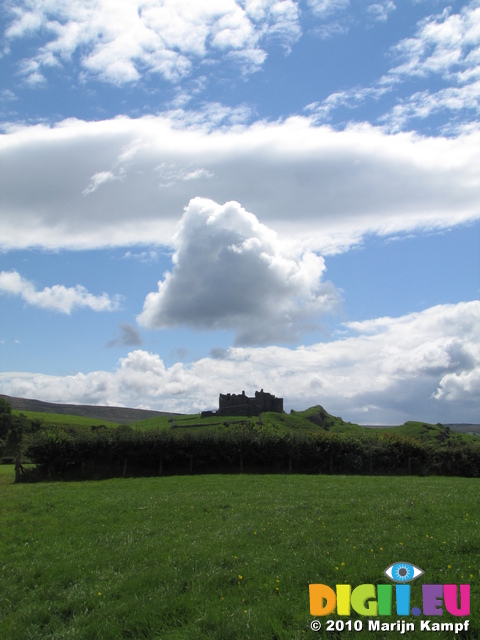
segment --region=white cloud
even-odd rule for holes
[[[380,85],[391,87],[400,82],[408,82],[411,78],[420,79],[435,77],[440,83],[446,83],[436,91],[428,89],[418,91],[401,101],[383,119],[391,124],[393,130],[401,128],[413,118],[425,118],[434,113],[450,111],[457,115],[465,111],[470,112],[470,116],[480,113],[480,8],[478,0],[466,4],[458,13],[452,13],[450,9],[445,9],[440,15],[430,16],[419,23],[415,36],[401,40],[392,50],[399,63],[380,81]]]
[[[399,76],[418,76],[422,77],[434,74],[449,79],[461,79],[466,70],[471,70],[472,66],[478,69],[480,46],[480,8],[477,0],[463,7],[459,13],[452,14],[450,9],[445,9],[440,15],[430,16],[419,23],[415,36],[401,41],[393,48],[393,52],[400,58],[400,63],[390,72]]]
[[[329,16],[335,13],[343,11],[350,7],[350,0],[308,0],[307,4],[318,17],[324,18]]]
[[[391,0],[383,0],[382,2],[374,3],[368,6],[367,11],[374,20],[378,22],[384,22],[388,20],[389,14],[396,10],[396,4]]]
[[[451,227],[480,217],[480,131],[475,128],[461,136],[428,138],[410,133],[391,134],[366,124],[353,125],[340,132],[315,124],[313,119],[293,117],[281,122],[226,126],[212,131],[204,124],[183,125],[178,114],[172,119],[167,116],[147,116],[136,119],[123,117],[97,122],[67,120],[51,127],[42,125],[13,128],[0,137],[0,244],[5,249],[17,247],[78,248],[133,245],[138,243],[170,245],[184,206],[197,195],[221,202],[235,200],[285,239],[323,253],[342,250],[359,241],[365,233],[389,234],[417,229]]]
[[[158,254],[157,250],[153,249],[149,249],[137,252],[129,250],[125,252],[123,258],[137,260],[142,263],[148,264],[149,263],[154,263],[158,261]]]
[[[53,1],[49,0],[22,0],[9,7],[11,19],[5,33],[7,41],[36,37],[43,40],[35,56],[23,63],[24,73],[28,65],[35,66],[28,78],[30,83],[36,81],[34,75],[42,77],[40,69],[70,64],[79,53],[82,74],[118,85],[139,81],[145,73],[162,75],[167,80],[175,82],[189,74],[193,65],[204,59],[211,59],[220,53],[236,57],[245,71],[256,70],[263,64],[266,54],[263,47],[268,39],[277,38],[288,48],[300,35],[298,6],[294,0],[250,0],[246,2],[231,0],[119,0],[90,0],[79,3],[74,0]]]
[[[312,32],[322,39],[326,39],[340,35],[344,35],[349,31],[350,23],[351,22],[347,11],[350,7],[350,0],[308,0],[307,4],[315,17],[319,19],[319,23],[313,28]]]
[[[75,309],[85,307],[95,311],[114,311],[119,308],[120,300],[118,296],[111,298],[105,293],[99,296],[89,293],[87,289],[80,285],[68,288],[62,285],[54,285],[38,291],[32,282],[22,277],[17,271],[0,271],[0,293],[4,293],[19,296],[29,305],[69,314]]]
[[[391,90],[388,86],[368,87],[357,87],[346,90],[338,91],[329,95],[321,102],[316,102],[308,104],[305,108],[305,112],[314,114],[315,121],[320,123],[331,121],[333,112],[339,107],[345,107],[351,109],[355,109],[369,99],[373,99],[377,100]]]
[[[9,373],[0,374],[0,391],[9,395],[38,398],[50,401],[138,406],[153,409],[189,412],[217,406],[219,392],[238,392],[244,389],[249,393],[262,388],[284,398],[286,409],[302,409],[321,403],[327,410],[346,419],[366,424],[398,424],[412,418],[432,422],[478,422],[480,403],[480,300],[449,305],[442,305],[397,318],[386,318],[350,324],[351,337],[339,340],[292,349],[276,346],[257,348],[231,348],[190,364],[177,363],[167,368],[157,354],[136,350],[121,359],[116,371],[100,371],[64,377]]]
[[[415,93],[394,106],[391,111],[381,118],[384,122],[388,123],[391,130],[396,131],[403,129],[413,118],[425,119],[433,114],[450,111],[452,115],[468,113],[473,114],[480,113],[480,80],[461,87],[449,87],[433,93],[427,90]],[[456,132],[464,127],[463,123],[458,124],[452,118],[448,124],[443,127],[445,132]]]
[[[233,329],[236,333],[236,344],[263,344],[294,339],[305,325],[311,326],[319,314],[331,312],[338,306],[339,297],[331,283],[321,283],[325,267],[323,259],[312,252],[299,253],[279,240],[276,234],[235,202],[220,205],[210,200],[195,198],[186,208],[174,239],[173,271],[164,274],[164,279],[158,282],[158,292],[150,293],[146,298],[143,311],[137,320],[149,329],[184,325],[199,329]]]
[[[110,171],[103,171],[97,173],[93,175],[88,186],[83,190],[82,195],[88,195],[92,193],[98,189],[101,185],[114,180],[121,179]]]
[[[416,118],[425,119],[436,113],[450,114],[450,120],[438,129],[443,133],[451,134],[465,129],[465,124],[480,113],[480,8],[478,0],[474,0],[465,6],[457,13],[453,13],[451,8],[444,9],[441,14],[431,15],[419,22],[414,36],[403,39],[390,49],[394,63],[387,73],[367,87],[355,87],[333,93],[324,100],[307,106],[307,110],[316,114],[318,121],[328,121],[337,107],[355,108],[369,100],[376,100],[388,93],[395,94],[395,105],[379,118],[379,122],[385,123],[392,132],[404,129]],[[397,7],[392,0],[384,0],[367,6],[367,12],[376,22],[384,22]],[[423,82],[427,83],[424,90],[418,90],[418,85]],[[326,9],[331,5],[327,2],[319,4]],[[413,94],[407,93],[413,85],[416,89]]]

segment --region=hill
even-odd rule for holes
[[[238,428],[249,425],[266,430],[273,430],[278,433],[298,432],[311,433],[326,431],[332,433],[340,433],[361,436],[382,437],[390,434],[434,444],[451,444],[461,442],[480,442],[477,436],[472,435],[471,424],[468,432],[458,432],[452,427],[445,425],[410,421],[398,426],[372,428],[344,421],[341,417],[330,415],[320,404],[303,411],[293,411],[289,414],[272,412],[262,413],[261,420],[257,417],[223,416],[213,416],[201,419],[200,414],[184,415],[175,418],[174,423],[175,429],[181,432],[193,431],[208,431],[213,429]],[[162,416],[158,416],[137,422],[134,426],[139,429],[146,430],[162,430],[171,429],[173,419]]]
[[[456,442],[479,442],[480,425],[451,424],[447,425],[410,421],[398,426],[364,426],[344,421],[341,417],[332,416],[322,406],[317,405],[303,411],[292,411],[288,414],[284,413],[264,412],[261,417],[221,416],[212,416],[208,418],[201,418],[200,414],[185,414],[119,407],[49,403],[37,400],[21,398],[0,394],[1,398],[7,400],[15,411],[26,412],[29,418],[42,418],[50,424],[67,425],[73,422],[90,426],[94,422],[118,424],[127,424],[139,430],[166,430],[172,428],[172,418],[176,431],[206,431],[231,427],[235,428],[248,425],[256,425],[260,428],[274,430],[279,433],[294,431],[312,432],[327,431],[335,433],[347,433],[351,435],[364,435],[381,436],[392,434],[434,444],[452,444]]]
[[[45,402],[34,399],[29,399],[21,398],[0,394],[0,397],[9,402],[14,410],[42,413],[67,415],[72,416],[79,416],[92,419],[122,424],[137,422],[148,418],[179,415],[167,412],[156,411],[121,407],[86,405],[62,404]]]

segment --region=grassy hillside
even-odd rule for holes
[[[52,426],[57,427],[87,427],[89,428],[93,426],[104,425],[108,427],[118,427],[119,423],[104,421],[97,419],[74,415],[60,414],[42,412],[28,411],[22,411],[13,409],[12,414],[17,415],[23,414],[30,420],[36,420],[40,422],[43,428]]]
[[[5,399],[13,408],[22,412],[35,412],[53,414],[69,415],[92,418],[98,422],[130,423],[150,417],[165,415],[176,415],[174,414],[157,411],[111,406],[85,405],[64,404],[52,403],[31,399],[21,398],[0,394],[0,398]]]
[[[50,413],[43,411],[13,410],[14,415],[22,413],[31,420],[39,420],[44,427],[71,428],[89,428],[93,426],[104,425],[108,427],[116,427],[126,422],[124,418],[128,415],[134,418],[146,414],[150,417],[139,420],[131,420],[128,424],[133,428],[143,430],[170,430],[173,423],[177,432],[222,430],[226,428],[236,429],[248,426],[256,429],[273,430],[279,433],[296,432],[314,432],[325,431],[335,433],[344,433],[375,437],[387,436],[392,434],[442,446],[459,442],[472,443],[480,442],[479,435],[473,435],[472,425],[467,429],[457,431],[448,426],[411,421],[395,427],[381,428],[371,428],[343,421],[341,417],[332,416],[322,406],[318,405],[303,411],[293,411],[289,414],[263,413],[260,421],[259,417],[217,416],[201,418],[200,414],[172,414],[156,412],[153,417],[150,412],[136,410],[102,407],[99,415],[108,410],[114,411],[107,415],[118,415],[114,412],[123,411],[119,421],[110,421],[96,417],[80,415],[83,407],[76,407],[76,414],[58,413]],[[89,415],[91,407],[85,407],[86,413]]]
[[[142,639],[147,640],[289,640],[328,638],[335,640],[364,640],[372,636],[363,617],[364,631],[325,632],[311,632],[308,593],[308,583],[340,584],[389,583],[383,572],[392,562],[409,561],[425,571],[425,576],[412,582],[412,606],[421,606],[421,583],[479,584],[478,566],[480,510],[470,497],[477,492],[477,479],[445,478],[266,475],[212,476],[122,479],[83,483],[45,483],[25,485],[0,484],[0,567],[0,637],[10,640],[92,640]],[[454,636],[466,640],[480,638],[480,604],[472,590],[470,630]],[[395,632],[373,634],[380,639],[423,638],[417,617],[409,616],[418,630],[405,636]],[[14,477],[12,468],[0,467],[0,478]],[[393,622],[400,618],[395,613],[380,620]],[[459,621],[445,612],[440,621]]]
[[[480,442],[478,437],[454,431],[449,427],[439,424],[434,425],[415,421],[408,421],[403,425],[396,427],[385,429],[379,429],[379,433],[396,433],[405,437],[409,437],[415,439],[426,442],[433,442],[439,444],[443,444],[463,441],[466,442]]]
[[[330,415],[322,406],[318,405],[305,410],[288,414],[268,412],[263,413],[260,421],[258,417],[247,418],[223,416],[214,416],[202,419],[199,414],[179,416],[174,419],[175,429],[182,432],[193,430],[202,431],[214,429],[237,428],[247,425],[255,426],[255,428],[272,429],[280,433],[286,433],[290,431],[301,432],[314,432],[325,431],[333,433],[344,433],[375,437],[393,434],[439,445],[457,442],[480,442],[479,437],[466,434],[458,433],[447,427],[412,421],[396,427],[380,428],[371,428],[343,421],[342,418]],[[137,422],[132,425],[136,428],[147,430],[164,430],[172,428],[172,418],[164,417],[156,417]]]

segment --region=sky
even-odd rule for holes
[[[218,393],[264,390],[283,398],[286,411],[320,404],[333,414],[361,424],[400,424],[408,420],[449,423],[480,423],[480,1],[400,0],[159,0],[5,0],[0,13],[0,393],[62,403],[113,405],[189,413],[218,407]]]

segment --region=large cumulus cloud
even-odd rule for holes
[[[233,329],[236,333],[236,344],[262,344],[294,339],[305,323],[313,322],[316,314],[332,311],[338,303],[339,297],[332,284],[320,282],[325,268],[323,258],[311,252],[298,253],[280,241],[275,233],[234,201],[221,205],[210,200],[198,198],[192,200],[186,208],[174,238],[173,268],[158,284],[158,291],[147,295],[139,323],[151,329],[183,325],[201,329]]]

